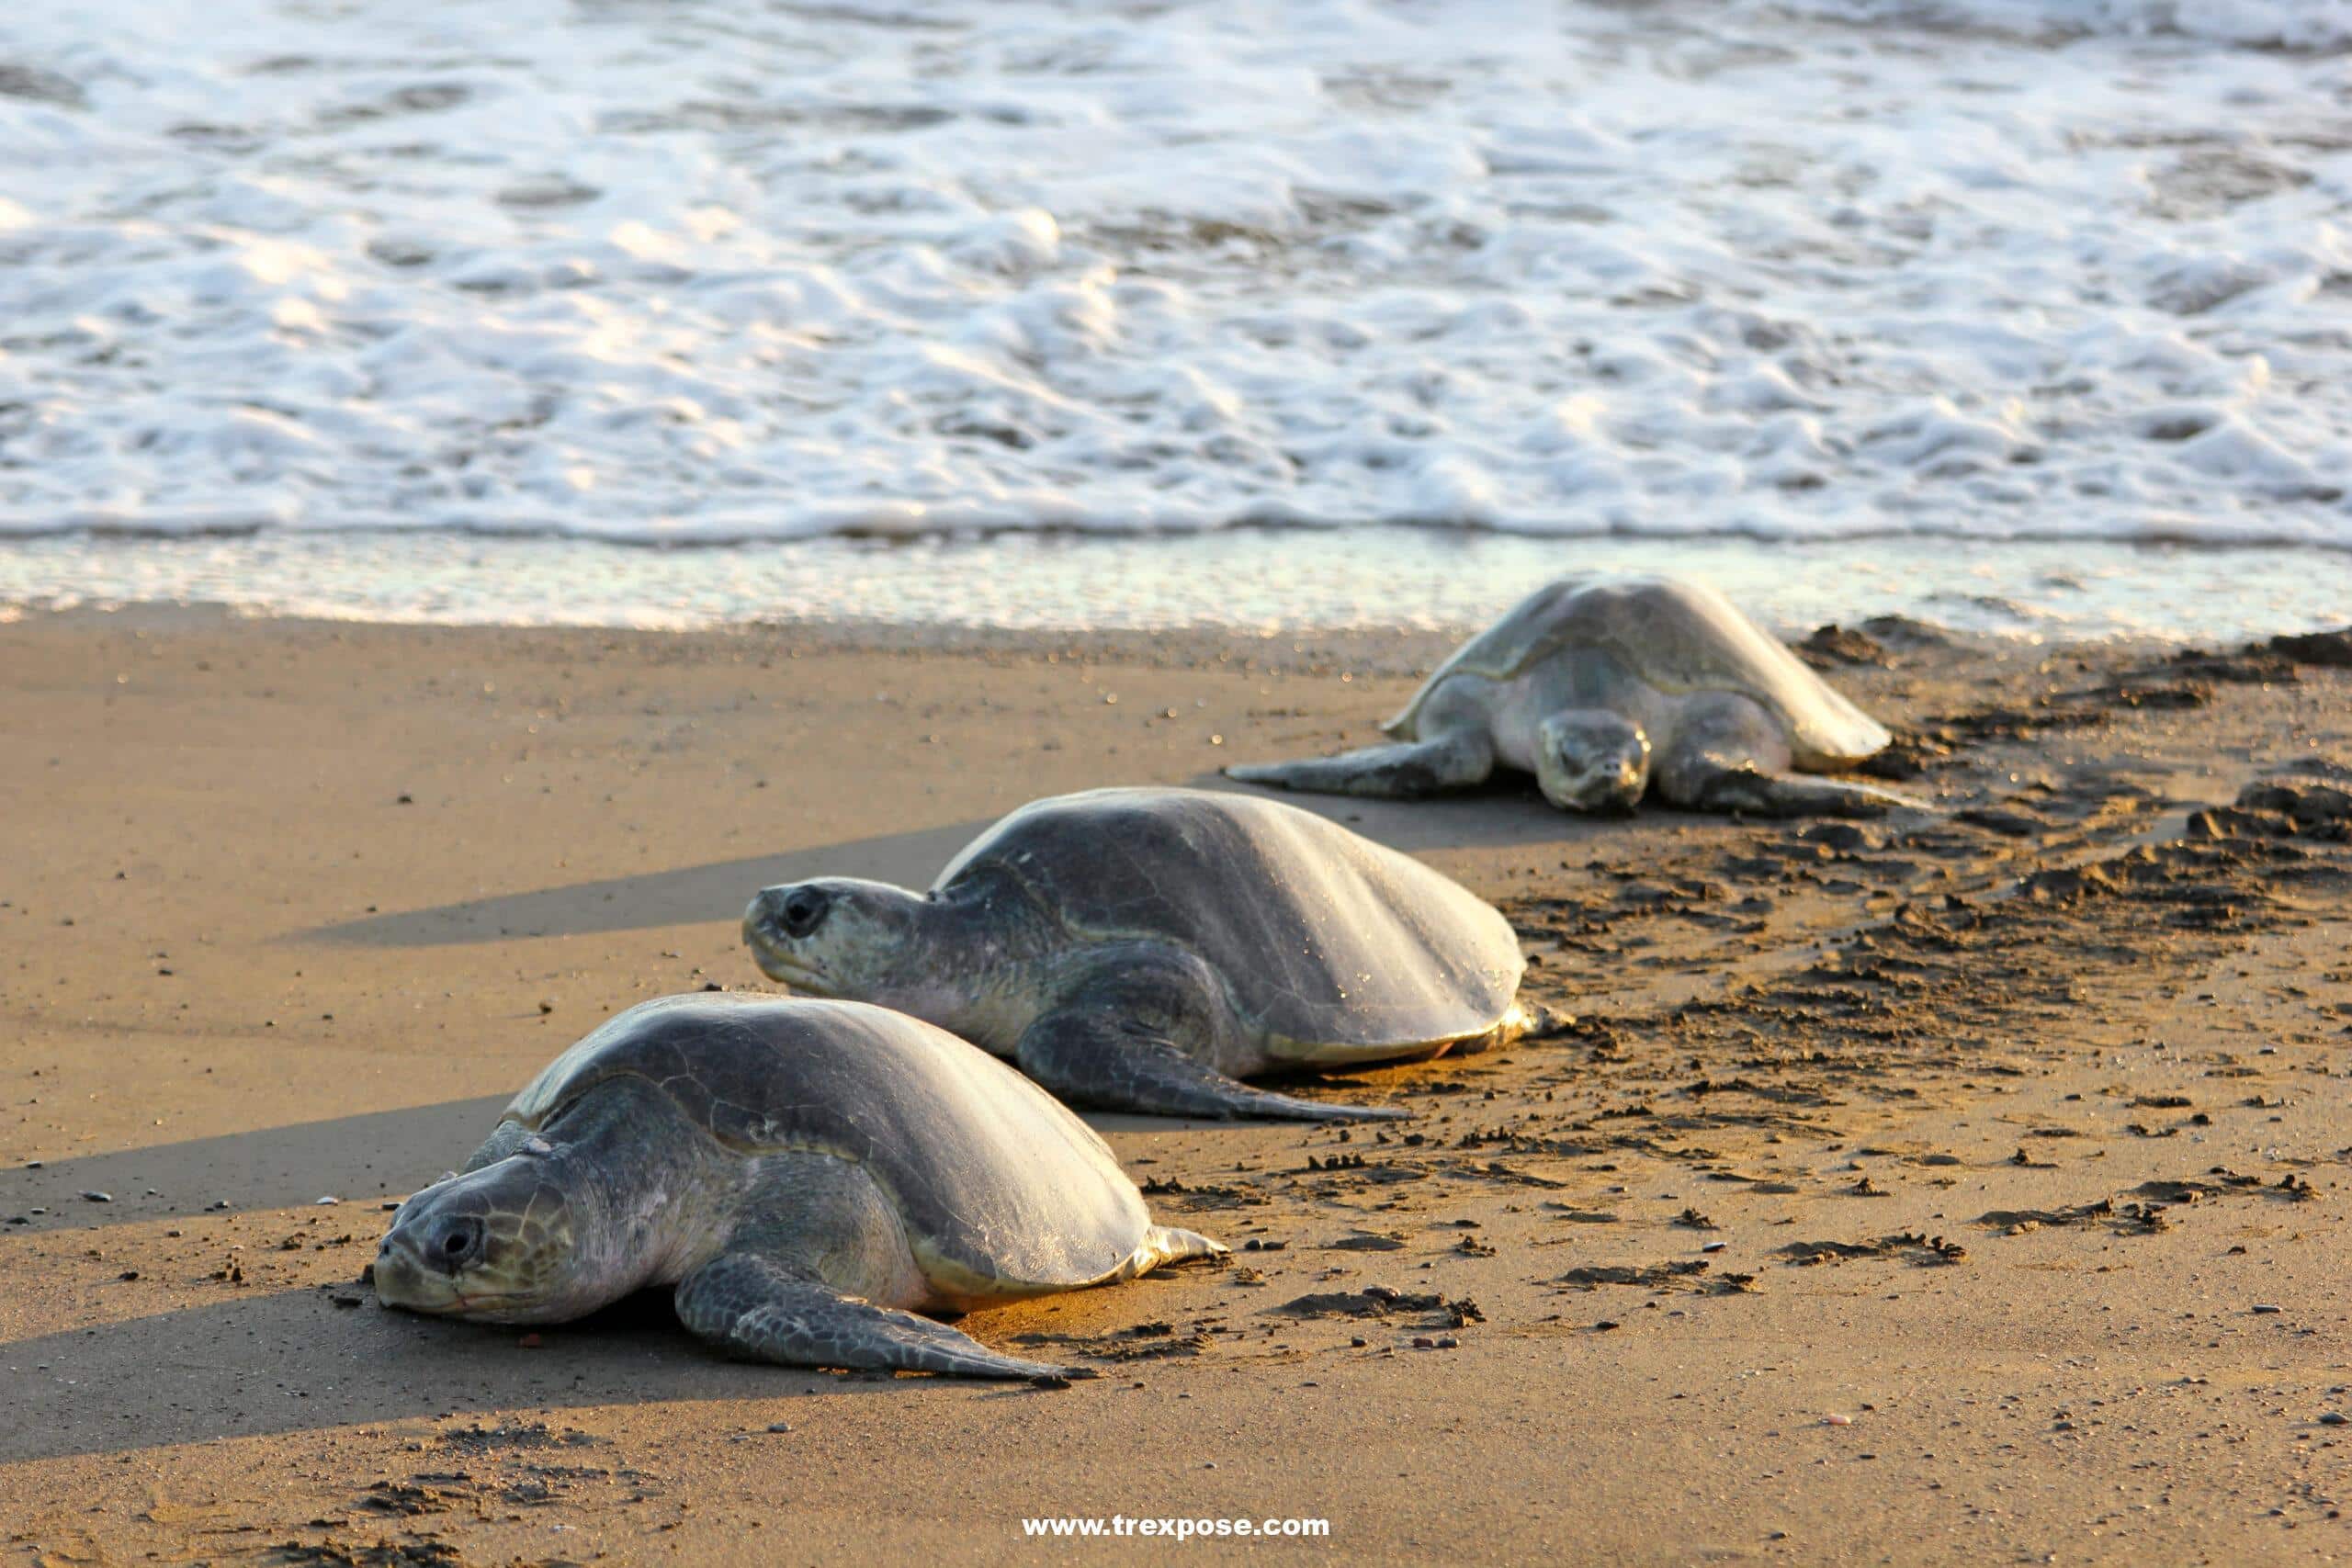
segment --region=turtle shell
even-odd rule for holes
[[[1712,587],[1687,579],[1581,573],[1561,579],[1532,593],[1490,627],[1458,649],[1385,728],[1391,735],[1414,736],[1420,710],[1439,683],[1459,672],[1505,682],[1544,659],[1582,650],[1607,653],[1628,671],[1663,693],[1731,692],[1750,697],[1781,720],[1798,767],[1834,767],[1860,761],[1888,745],[1889,734]]]
[[[657,998],[618,1014],[561,1055],[512,1101],[504,1116],[536,1131],[612,1079],[635,1078],[655,1087],[717,1142],[749,1157],[784,1151],[820,1151],[864,1165],[897,1207],[918,1266],[944,1292],[970,1300],[1080,1287],[1114,1276],[1145,1238],[1151,1223],[1141,1196],[1102,1139],[1073,1113],[1022,1075],[950,1033],[902,1014],[863,1003],[718,993]]]
[[[933,896],[983,907],[1009,883],[1057,922],[1073,946],[1133,939],[1172,943],[1197,955],[1221,978],[1232,1005],[1278,1057],[1329,1061],[1401,1053],[1396,1048],[1456,1040],[1491,1031],[1510,1010],[1524,964],[1517,938],[1499,912],[1442,874],[1309,811],[1252,795],[1177,788],[1114,788],[1040,800],[1012,813],[966,848],[938,876]]]

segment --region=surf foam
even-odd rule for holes
[[[1239,524],[1405,522],[1544,533],[1815,538],[1895,532],[1984,538],[2167,538],[2352,545],[2352,62],[2215,42],[2340,46],[2346,0],[1800,0],[1867,27],[1765,6],[1191,1],[1133,15],[1012,0],[756,6],[689,0],[435,0],[329,8],[281,0],[93,0],[9,10],[0,38],[0,532],[467,529],[661,543],[983,529],[1196,530]]]

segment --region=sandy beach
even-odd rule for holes
[[[1028,1516],[1328,1519],[1321,1542],[1186,1542],[1187,1560],[1267,1553],[1364,1561],[2306,1561],[2351,1554],[2346,1048],[2352,1042],[2352,674],[2341,637],[2278,652],[1971,643],[1903,623],[1812,639],[1810,656],[1901,734],[1882,774],[1936,808],[1866,823],[1749,823],[1653,809],[1627,821],[1566,818],[1519,780],[1443,803],[1304,803],[1452,874],[1506,911],[1532,955],[1528,995],[1575,1017],[1559,1035],[1488,1055],[1337,1077],[1303,1091],[1408,1108],[1412,1121],[1374,1130],[1094,1119],[1163,1219],[1227,1241],[1231,1261],[969,1317],[990,1345],[1095,1365],[1102,1375],[1060,1392],[729,1364],[678,1330],[663,1296],[535,1336],[387,1312],[358,1280],[393,1201],[462,1160],[526,1077],[608,1012],[665,992],[763,986],[736,932],[745,897],[765,883],[831,872],[922,885],[974,831],[1031,796],[1115,783],[1211,784],[1220,764],[1360,742],[1446,649],[1439,637],[959,637],[792,627],[690,634],[459,629],[242,620],[199,609],[32,615],[0,627],[0,1539],[11,1561],[452,1563],[869,1560],[1057,1562],[1102,1549],[1023,1536]]]

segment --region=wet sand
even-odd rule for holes
[[[1029,796],[1113,783],[1209,783],[1218,764],[1361,741],[1444,649],[1434,639],[920,638],[797,627],[688,635],[343,626],[137,610],[0,625],[0,1542],[13,1560],[419,1563],[818,1559],[836,1552],[1052,1562],[1084,1548],[1023,1539],[1024,1515],[1329,1518],[1329,1542],[1255,1550],[1369,1560],[2297,1560],[2345,1554],[2352,1347],[2345,1288],[2352,1051],[2352,675],[2339,641],[2285,654],[1984,647],[1892,625],[1814,644],[1840,683],[1904,732],[1883,772],[1939,809],[1867,823],[1758,824],[1654,810],[1624,822],[1567,819],[1518,783],[1422,806],[1297,798],[1453,874],[1505,908],[1527,942],[1531,994],[1576,1021],[1500,1053],[1334,1077],[1304,1091],[1408,1107],[1409,1123],[1341,1130],[1096,1118],[1163,1218],[1227,1240],[1233,1260],[967,1318],[985,1341],[1099,1366],[1101,1378],[1057,1392],[729,1364],[681,1334],[660,1297],[536,1337],[384,1312],[356,1281],[393,1200],[465,1157],[514,1088],[608,1011],[666,991],[760,985],[735,923],[758,886],[821,871],[922,883],[978,828]]]

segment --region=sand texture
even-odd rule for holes
[[[1102,1371],[1062,1391],[732,1365],[683,1334],[660,1296],[536,1336],[386,1312],[356,1280],[395,1200],[465,1157],[514,1088],[607,1012],[664,992],[762,984],[736,934],[743,901],[763,884],[826,872],[922,883],[980,826],[1033,795],[1115,783],[1211,783],[1217,765],[1362,742],[1444,650],[1442,639],[931,639],[789,627],[690,635],[343,626],[136,610],[26,617],[0,638],[0,1561],[444,1564],[576,1562],[1064,1561],[1087,1548],[1023,1539],[1023,1516],[1325,1517],[1329,1542],[1265,1552],[1359,1561],[2301,1561],[2352,1552],[2346,1253],[2352,997],[2352,679],[2341,640],[2253,653],[1973,645],[1899,625],[1814,639],[1809,654],[1900,735],[1881,773],[1939,809],[1865,823],[1746,823],[1661,810],[1596,822],[1550,811],[1524,780],[1416,806],[1297,798],[1453,874],[1504,908],[1531,953],[1530,996],[1574,1017],[1555,1036],[1482,1055],[1307,1080],[1298,1091],[1408,1107],[1410,1122],[1350,1130],[1095,1118],[1162,1218],[1225,1239],[1231,1262],[973,1315],[963,1325],[994,1347]]]

